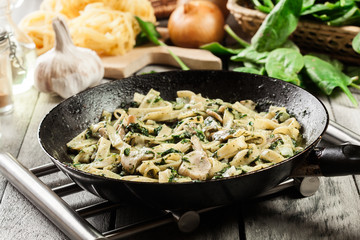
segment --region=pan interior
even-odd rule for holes
[[[65,144],[91,124],[97,122],[103,110],[113,111],[123,103],[128,103],[132,101],[135,92],[146,94],[152,88],[160,92],[162,97],[166,100],[175,100],[177,90],[190,90],[196,93],[201,93],[204,97],[221,99],[228,102],[250,99],[258,104],[258,111],[266,111],[270,105],[283,106],[287,108],[289,113],[296,117],[302,127],[302,133],[305,139],[305,145],[308,146],[318,139],[325,129],[328,121],[328,115],[322,103],[310,93],[296,86],[283,81],[252,74],[222,71],[176,71],[136,76],[104,84],[82,92],[64,101],[49,112],[40,125],[39,136],[40,143],[45,151],[52,157],[64,162],[70,161]]]

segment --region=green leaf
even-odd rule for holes
[[[260,52],[270,51],[284,44],[287,39],[290,35],[296,28],[298,23],[302,5],[302,0],[281,0],[267,16],[258,30],[251,40],[251,43],[256,50]]]
[[[252,46],[250,46],[241,51],[240,53],[235,56],[232,56],[230,59],[233,61],[239,62],[244,61],[249,61],[258,64],[264,64],[269,53],[267,52],[259,52],[255,50]]]
[[[315,0],[303,0],[302,8],[301,12],[303,12],[311,7],[315,4]]]
[[[163,45],[161,41],[159,41],[160,34],[159,33],[156,29],[156,27],[153,23],[144,21],[140,18],[136,16],[135,17],[135,18],[139,24],[140,27],[142,31],[144,38],[144,35],[152,42],[157,45]]]
[[[343,63],[336,59],[331,58],[329,55],[320,53],[309,53],[308,55],[314,56],[319,58],[331,64],[340,71],[343,71],[344,67]]]
[[[355,37],[352,42],[352,46],[354,50],[355,51],[360,54],[360,31]]]
[[[305,55],[304,58],[306,72],[311,80],[326,94],[329,95],[331,94],[334,88],[338,87],[342,89],[348,97],[355,107],[359,105],[356,100],[350,91],[347,86],[352,83],[352,79],[348,76],[329,63],[317,57],[309,55]]]
[[[296,51],[300,52],[300,49],[299,48],[295,43],[288,39],[282,46],[279,47],[284,48],[288,48],[296,50]]]
[[[219,43],[217,42],[214,42],[200,46],[201,49],[204,49],[209,51],[216,55],[235,55],[241,52],[243,50],[241,49],[234,49],[225,47]]]
[[[360,84],[360,67],[358,66],[347,66],[345,72],[345,74],[349,76],[352,80],[353,78],[353,83],[356,84]]]
[[[340,26],[344,24],[346,22],[354,15],[357,10],[358,12],[358,8],[357,6],[353,6],[352,8],[343,14],[343,15],[328,22],[328,25],[335,26]]]
[[[304,62],[303,57],[299,52],[293,49],[287,48],[279,48],[272,51],[269,55],[265,64],[265,68],[269,76],[276,78],[299,85],[300,85],[300,81],[297,74],[299,73],[304,66]]]
[[[225,30],[229,35],[230,36],[240,44],[240,46],[245,47],[251,46],[250,45],[250,44],[244,40],[242,39],[234,32],[233,31],[227,23],[224,27]]]
[[[145,34],[148,39],[156,45],[163,46],[167,47],[167,50],[169,53],[175,60],[178,63],[182,70],[189,70],[190,68],[177,56],[170,50],[166,44],[158,39],[158,37],[161,35],[157,32],[156,27],[153,23],[149,22],[146,22],[139,18],[140,17],[135,16],[135,18],[139,24],[140,28],[144,35]]]
[[[315,4],[306,10],[301,13],[302,16],[308,15],[321,12],[328,10],[333,10],[334,8],[338,8],[340,5],[338,2],[337,5],[331,4]]]
[[[260,71],[257,69],[249,67],[237,67],[239,68],[234,68],[233,71],[238,72],[242,72],[255,74],[262,75]]]

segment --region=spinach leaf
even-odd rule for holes
[[[353,83],[359,84],[360,82],[360,67],[358,66],[347,66],[345,72],[345,74],[352,78],[354,80]]]
[[[243,47],[247,47],[251,45],[250,44],[244,40],[239,37],[230,27],[227,23],[224,27],[224,29],[229,35],[230,36],[239,43],[239,45]]]
[[[219,43],[217,42],[214,42],[200,46],[201,49],[204,49],[209,51],[216,55],[235,55],[241,52],[243,50],[241,49],[234,49],[225,47]]]
[[[234,68],[233,71],[238,72],[252,73],[254,74],[263,75],[258,69],[250,67],[237,67],[239,68]]]
[[[265,66],[265,68],[269,76],[283,80],[300,86],[300,81],[297,74],[299,73],[304,66],[304,62],[303,57],[298,51],[288,48],[278,48],[269,53]]]
[[[340,3],[339,1],[334,4],[329,3],[327,2],[325,3],[315,4],[306,10],[301,13],[302,16],[313,14],[321,12],[324,13],[324,11],[330,11],[335,9],[336,10],[340,7]]]
[[[352,46],[354,50],[355,51],[360,54],[360,31],[355,37],[352,42]]]
[[[255,50],[260,51],[258,52],[270,51],[280,46],[285,43],[285,42],[292,32],[296,29],[302,6],[302,0],[281,0],[267,16],[262,24],[256,33],[251,40],[251,43]]]
[[[230,59],[233,61],[239,62],[244,61],[249,61],[258,64],[264,64],[269,53],[267,52],[259,52],[255,50],[253,46],[250,46],[241,51],[240,53],[236,55],[231,57]]]
[[[273,7],[274,7],[272,3],[272,8],[271,5],[270,7],[268,2],[269,2],[273,3],[272,2],[268,0],[269,1],[266,1],[267,4],[265,4],[264,5],[258,0],[254,0],[252,1],[255,7],[255,9],[256,9],[265,13],[270,13]],[[265,0],[264,2],[265,3]]]
[[[165,43],[158,39],[158,37],[161,35],[157,32],[156,27],[153,23],[144,21],[138,17],[136,15],[135,18],[139,24],[140,27],[143,34],[145,34],[148,39],[156,45],[168,47]],[[182,70],[189,70],[190,68],[177,56],[168,48],[167,49],[167,50],[170,54],[180,66]]]
[[[279,47],[284,48],[288,48],[293,49],[300,53],[300,49],[299,48],[295,43],[288,39],[284,44]]]
[[[254,68],[259,70],[263,65],[264,64],[258,64],[248,61],[244,61],[243,64],[245,67]]]
[[[308,9],[312,7],[315,3],[316,0],[303,0],[302,8],[301,12],[303,12]]]
[[[343,15],[330,21],[328,21],[328,25],[337,26],[343,25],[344,23],[345,22],[349,20],[355,13],[358,9],[357,6],[353,6],[350,10],[346,11]]]
[[[310,78],[325,94],[330,95],[334,88],[338,87],[342,89],[348,97],[355,107],[359,106],[356,100],[350,91],[347,86],[352,83],[352,79],[339,70],[329,63],[317,57],[309,55],[304,55],[305,68],[306,72]]]
[[[343,63],[336,59],[331,58],[329,55],[320,53],[309,53],[308,55],[314,56],[319,58],[331,64],[340,71],[343,71],[344,67]]]

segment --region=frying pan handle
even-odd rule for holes
[[[321,172],[323,176],[340,176],[347,175],[360,174],[360,146],[352,144],[347,143],[347,144],[322,148],[316,148],[314,152],[316,157],[315,161],[317,161],[319,165]]]

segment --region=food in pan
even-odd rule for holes
[[[177,97],[175,101],[167,101],[161,98],[160,93],[152,89],[145,96],[136,92],[131,106],[127,108],[123,107],[111,112],[103,111],[100,122],[93,124],[66,144],[73,159],[72,166],[83,171],[111,178],[134,181],[157,182],[182,182],[215,179],[234,176],[264,168],[282,161],[303,150],[302,144],[301,127],[297,120],[288,113],[284,107],[270,106],[268,112],[255,112],[256,104],[250,100],[239,101],[232,104],[219,99],[210,99],[186,90],[177,92]]]

